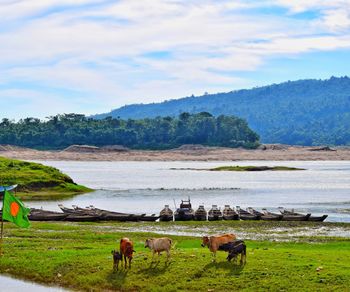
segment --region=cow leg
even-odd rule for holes
[[[168,250],[166,251],[167,255],[167,261],[166,259],[167,263],[170,257],[170,251]]]
[[[132,260],[130,256],[129,261],[129,270],[131,267],[131,260]]]
[[[215,262],[216,262],[216,252],[213,252],[212,254],[213,258],[212,261]]]
[[[127,258],[125,254],[124,256],[124,263],[125,263],[124,267],[126,270],[127,266]]]
[[[152,263],[154,261],[155,251],[153,249],[152,254]]]

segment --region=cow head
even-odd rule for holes
[[[148,248],[146,247],[151,248],[150,244],[152,240],[153,239],[146,239],[145,244],[145,248]]]
[[[201,245],[202,247],[209,246],[209,237],[207,236],[203,236],[202,239],[202,244]]]

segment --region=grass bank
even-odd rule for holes
[[[84,186],[76,184],[69,176],[61,172],[57,168],[42,165],[42,164],[5,158],[0,157],[0,185],[9,185],[18,184],[17,192],[17,196],[24,200],[61,199],[88,192],[92,190]]]
[[[219,252],[217,263],[212,263],[209,249],[201,247],[199,238],[192,236],[169,236],[174,240],[175,246],[172,251],[172,259],[169,265],[165,265],[165,256],[163,255],[158,265],[151,265],[151,252],[144,248],[144,240],[149,237],[157,237],[162,236],[146,232],[134,232],[134,224],[122,223],[37,223],[27,230],[20,229],[9,223],[5,224],[4,254],[0,262],[0,272],[43,283],[57,285],[78,290],[93,291],[108,290],[163,291],[237,291],[347,291],[350,286],[350,241],[346,239],[310,237],[309,242],[277,242],[253,240],[247,240],[248,252],[246,266],[241,266],[225,262],[226,253]],[[119,248],[118,240],[125,235],[134,241],[136,251],[131,270],[115,272],[112,271],[111,249]],[[114,231],[119,227],[124,231]]]

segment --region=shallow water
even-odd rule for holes
[[[72,199],[59,201],[33,202],[27,204],[32,207],[44,207],[45,209],[58,210],[57,204],[62,203],[68,206],[74,204],[84,207],[90,205],[111,210],[145,213],[158,213],[164,204],[168,204],[174,209],[174,200],[177,207],[181,200],[190,196],[194,208],[203,203],[208,210],[213,203],[222,207],[226,204],[244,207],[252,206],[258,209],[265,207],[275,212],[279,206],[296,209],[301,212],[311,212],[316,215],[329,214],[327,221],[350,222],[350,161],[288,161],[278,162],[274,161],[224,162],[108,162],[60,161],[41,161],[41,163],[56,167],[71,176],[76,182],[98,190],[92,193],[78,196]],[[205,169],[224,165],[250,165],[287,166],[305,168],[305,171],[275,171],[253,172],[213,172],[193,169]],[[192,168],[186,170],[180,168]]]
[[[59,292],[68,291],[61,288],[51,287],[41,285],[26,281],[13,278],[8,276],[0,275],[0,291],[7,292],[20,292],[27,291],[32,292],[30,291],[37,292]]]

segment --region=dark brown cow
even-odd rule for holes
[[[123,260],[122,259],[122,254],[121,256],[120,252],[113,250],[111,251],[113,252],[111,252],[113,256],[113,270],[117,270],[118,272],[119,265],[119,261]]]
[[[131,268],[131,263],[133,256],[133,252],[135,252],[135,250],[133,248],[133,242],[127,238],[122,238],[120,241],[120,253],[124,259],[125,264],[125,268],[127,268],[127,258],[129,261],[129,268]]]

